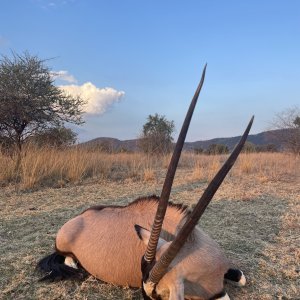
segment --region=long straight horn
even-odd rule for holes
[[[172,156],[168,169],[161,194],[155,218],[154,222],[152,226],[151,234],[150,238],[144,257],[145,261],[149,263],[154,259],[156,252],[157,245],[163,222],[167,207],[172,185],[179,160],[186,136],[193,113],[196,104],[204,81],[207,63],[203,70],[201,79],[196,91],[192,100],[184,121]]]
[[[203,213],[229,171],[235,162],[246,140],[254,119],[254,115],[250,121],[243,135],[233,151],[230,156],[218,172],[208,186],[199,200],[193,211],[190,215],[188,219],[177,235],[174,240],[166,251],[165,251],[160,259],[154,266],[150,272],[148,282],[155,284],[157,284],[166,272],[168,267],[179,251],[184,244],[187,238],[198,222]]]

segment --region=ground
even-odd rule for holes
[[[253,175],[240,177],[236,176],[228,177],[219,190],[198,224],[219,243],[235,266],[243,270],[248,280],[246,287],[240,288],[226,284],[226,289],[231,298],[236,300],[263,299],[300,299],[300,184],[299,177],[276,180],[264,180]],[[161,193],[162,179],[143,182],[129,179],[121,182],[102,181],[61,188],[48,188],[30,192],[22,191],[15,191],[13,187],[5,187],[0,190],[0,275],[0,299],[141,299],[141,291],[117,287],[99,281],[91,276],[82,281],[66,281],[53,283],[39,282],[40,274],[34,269],[38,260],[53,251],[56,232],[65,222],[89,206],[97,204],[125,204],[140,196]],[[207,180],[196,180],[186,174],[187,170],[182,169],[178,172],[172,192],[171,197],[174,202],[182,202],[193,207],[207,184]]]

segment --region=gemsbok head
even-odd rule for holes
[[[82,268],[97,278],[103,281],[123,286],[137,287],[141,286],[144,299],[180,300],[189,299],[230,299],[224,289],[224,280],[228,280],[244,286],[246,280],[242,272],[238,269],[233,268],[216,242],[203,232],[197,225],[198,221],[240,153],[249,133],[254,117],[252,117],[242,137],[227,160],[209,184],[193,210],[189,212],[185,206],[173,203],[169,201],[172,184],[193,112],[205,78],[206,66],[205,66],[198,86],[187,113],[170,162],[160,197],[150,196],[137,199],[126,206],[96,206],[89,208],[63,225],[57,234],[54,253],[42,259],[38,264],[39,268],[47,274],[41,280],[54,279],[60,279],[82,275]]]

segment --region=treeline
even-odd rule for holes
[[[206,149],[204,149],[200,147],[199,148],[195,148],[193,149],[194,153],[199,154],[215,155],[220,154],[227,154],[230,152],[229,147],[223,144],[212,144]],[[250,142],[246,142],[242,151],[242,152],[247,153],[269,152],[278,152],[278,149],[276,145],[272,144],[260,145],[256,145]]]
[[[75,144],[77,139],[77,134],[69,128],[62,126],[57,127],[49,128],[35,134],[29,137],[24,143],[24,145],[30,145],[34,146],[38,148],[46,147],[61,148],[65,148]],[[3,135],[2,136],[0,131],[0,151],[4,154],[11,154],[15,152],[15,140]]]
[[[145,150],[142,146],[141,139],[137,140],[137,150],[130,149],[123,146],[117,146],[114,142],[110,141],[103,141],[96,143],[92,145],[87,145],[83,147],[88,150],[95,152],[112,153],[127,153],[140,152],[144,153],[151,154],[151,152]],[[211,144],[207,149],[199,148],[201,147],[191,149],[187,152],[193,152],[196,154],[217,155],[220,154],[227,154],[231,152],[227,145],[221,144]],[[256,145],[250,142],[246,142],[244,146],[243,152],[246,153],[270,152],[277,152],[279,151],[276,145],[272,144],[260,145]],[[157,154],[156,152],[153,153]]]
[[[32,145],[37,148],[48,147],[62,149],[75,145],[77,134],[70,129],[63,127],[55,127],[32,136],[27,140],[25,144]],[[141,152],[151,154],[159,154],[155,151],[149,151],[149,149],[153,150],[155,146],[152,146],[150,141],[145,142],[145,139],[140,138],[137,141],[136,149],[131,149],[123,145],[116,145],[114,142],[107,140],[88,145],[77,145],[91,152],[116,153],[124,153]],[[227,154],[231,151],[225,144],[212,144],[206,149],[199,147],[189,150],[197,154],[215,155],[222,154]],[[276,145],[274,144],[256,145],[250,142],[246,142],[244,146],[243,152],[249,153],[268,152],[277,152],[279,151]],[[13,143],[11,140],[0,134],[0,151],[4,154],[11,154],[14,150]],[[160,153],[167,153],[172,150],[172,146],[169,146],[168,151],[163,151]],[[155,143],[157,148],[159,144]],[[144,148],[146,144],[148,148]]]
[[[84,123],[83,113],[86,101],[79,96],[74,97],[66,93],[55,84],[55,78],[50,69],[43,60],[26,52],[20,55],[13,52],[12,57],[0,56],[0,149],[3,153],[17,156],[16,165],[16,170],[20,170],[23,147],[32,144],[38,147],[66,148],[75,144],[77,134],[70,129],[70,124],[80,125]],[[174,141],[173,136],[175,129],[174,121],[156,113],[148,116],[139,136],[136,147],[132,148],[103,142],[87,149],[97,150],[108,153],[140,151],[152,155],[169,154],[172,150]],[[279,131],[278,140],[284,150],[300,156],[300,109],[296,107],[278,115],[274,127],[278,129],[285,129]],[[225,154],[229,152],[228,146],[221,144],[212,144],[206,149],[196,148],[193,152],[212,155],[217,154]],[[272,144],[258,146],[248,142],[244,148],[244,152],[275,152],[279,150]]]

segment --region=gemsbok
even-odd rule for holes
[[[204,81],[206,69],[205,65],[200,82],[192,100],[180,132],[168,169],[160,197],[150,196],[137,199],[126,206],[97,206],[89,208],[63,225],[57,234],[54,253],[42,259],[38,264],[39,268],[47,274],[40,280],[50,280],[67,278],[76,276],[81,273],[82,268],[100,280],[117,285],[135,287],[141,287],[144,299],[180,300],[189,299],[230,299],[224,289],[224,280],[229,280],[241,286],[247,282],[241,270],[233,268],[216,242],[203,232],[197,225],[199,219],[227,174],[235,162],[246,140],[253,122],[254,117],[252,117],[242,137],[227,160],[209,184],[193,210],[189,212],[185,206],[168,202],[176,170],[193,112]]]

